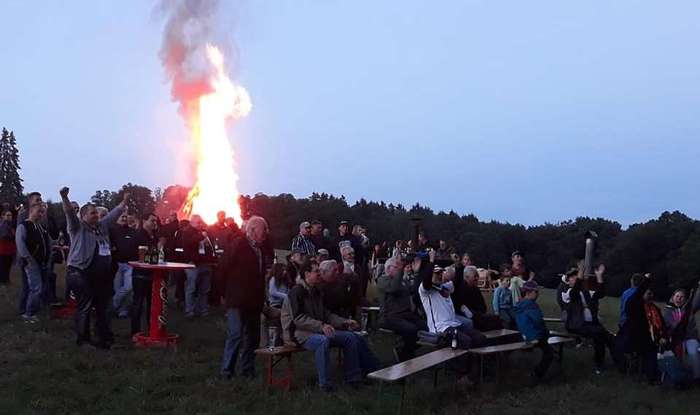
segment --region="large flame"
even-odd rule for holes
[[[225,211],[227,216],[233,218],[240,225],[242,221],[240,207],[238,201],[239,195],[237,187],[238,176],[234,167],[234,152],[227,135],[227,120],[240,118],[248,114],[251,108],[250,97],[244,88],[233,83],[226,74],[223,55],[217,47],[207,44],[206,49],[207,57],[215,70],[210,81],[211,91],[201,96],[190,104],[193,110],[189,112],[189,121],[195,146],[197,180],[181,210],[184,217],[189,217],[194,214],[200,215],[206,223],[213,224],[216,220],[217,211]]]

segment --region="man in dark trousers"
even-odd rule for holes
[[[89,203],[80,208],[78,216],[68,198],[69,189],[65,187],[60,190],[63,208],[67,222],[67,230],[72,241],[67,261],[67,275],[68,283],[76,295],[78,306],[76,314],[76,323],[77,345],[81,345],[90,343],[90,313],[94,306],[96,313],[96,329],[99,339],[95,346],[108,349],[114,341],[108,314],[112,290],[111,247],[109,237],[109,229],[126,209],[130,194],[125,193],[121,203],[100,220],[95,204]]]
[[[260,342],[260,315],[265,302],[265,263],[261,246],[267,238],[268,228],[267,222],[262,217],[254,216],[247,220],[245,229],[246,237],[232,240],[225,248],[219,264],[224,276],[227,325],[227,338],[225,344],[221,373],[222,377],[229,379],[235,376],[239,352],[241,357],[240,375],[250,378],[254,377],[254,351]]]

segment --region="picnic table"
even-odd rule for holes
[[[152,272],[151,312],[149,318],[149,329],[148,333],[142,332],[136,334],[131,338],[137,346],[144,347],[165,347],[177,344],[179,338],[178,334],[167,333],[167,287],[166,274],[170,271],[178,271],[196,267],[191,264],[172,262],[153,264],[135,261],[127,263],[134,268],[148,270]]]

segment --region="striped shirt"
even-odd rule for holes
[[[296,235],[292,241],[291,248],[292,252],[299,251],[307,255],[312,256],[316,254],[316,250],[314,245],[311,241],[310,238],[301,234]]]

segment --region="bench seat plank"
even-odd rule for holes
[[[448,348],[443,348],[412,359],[368,374],[368,378],[389,382],[394,382],[402,379],[424,370],[456,358],[465,354],[469,351],[459,349],[455,350]]]
[[[469,352],[474,354],[485,355],[489,354],[507,352],[525,349],[534,347],[534,343],[518,342],[508,344],[492,346],[470,349]],[[555,336],[548,339],[548,343],[551,345],[557,345],[575,341],[572,338]]]

